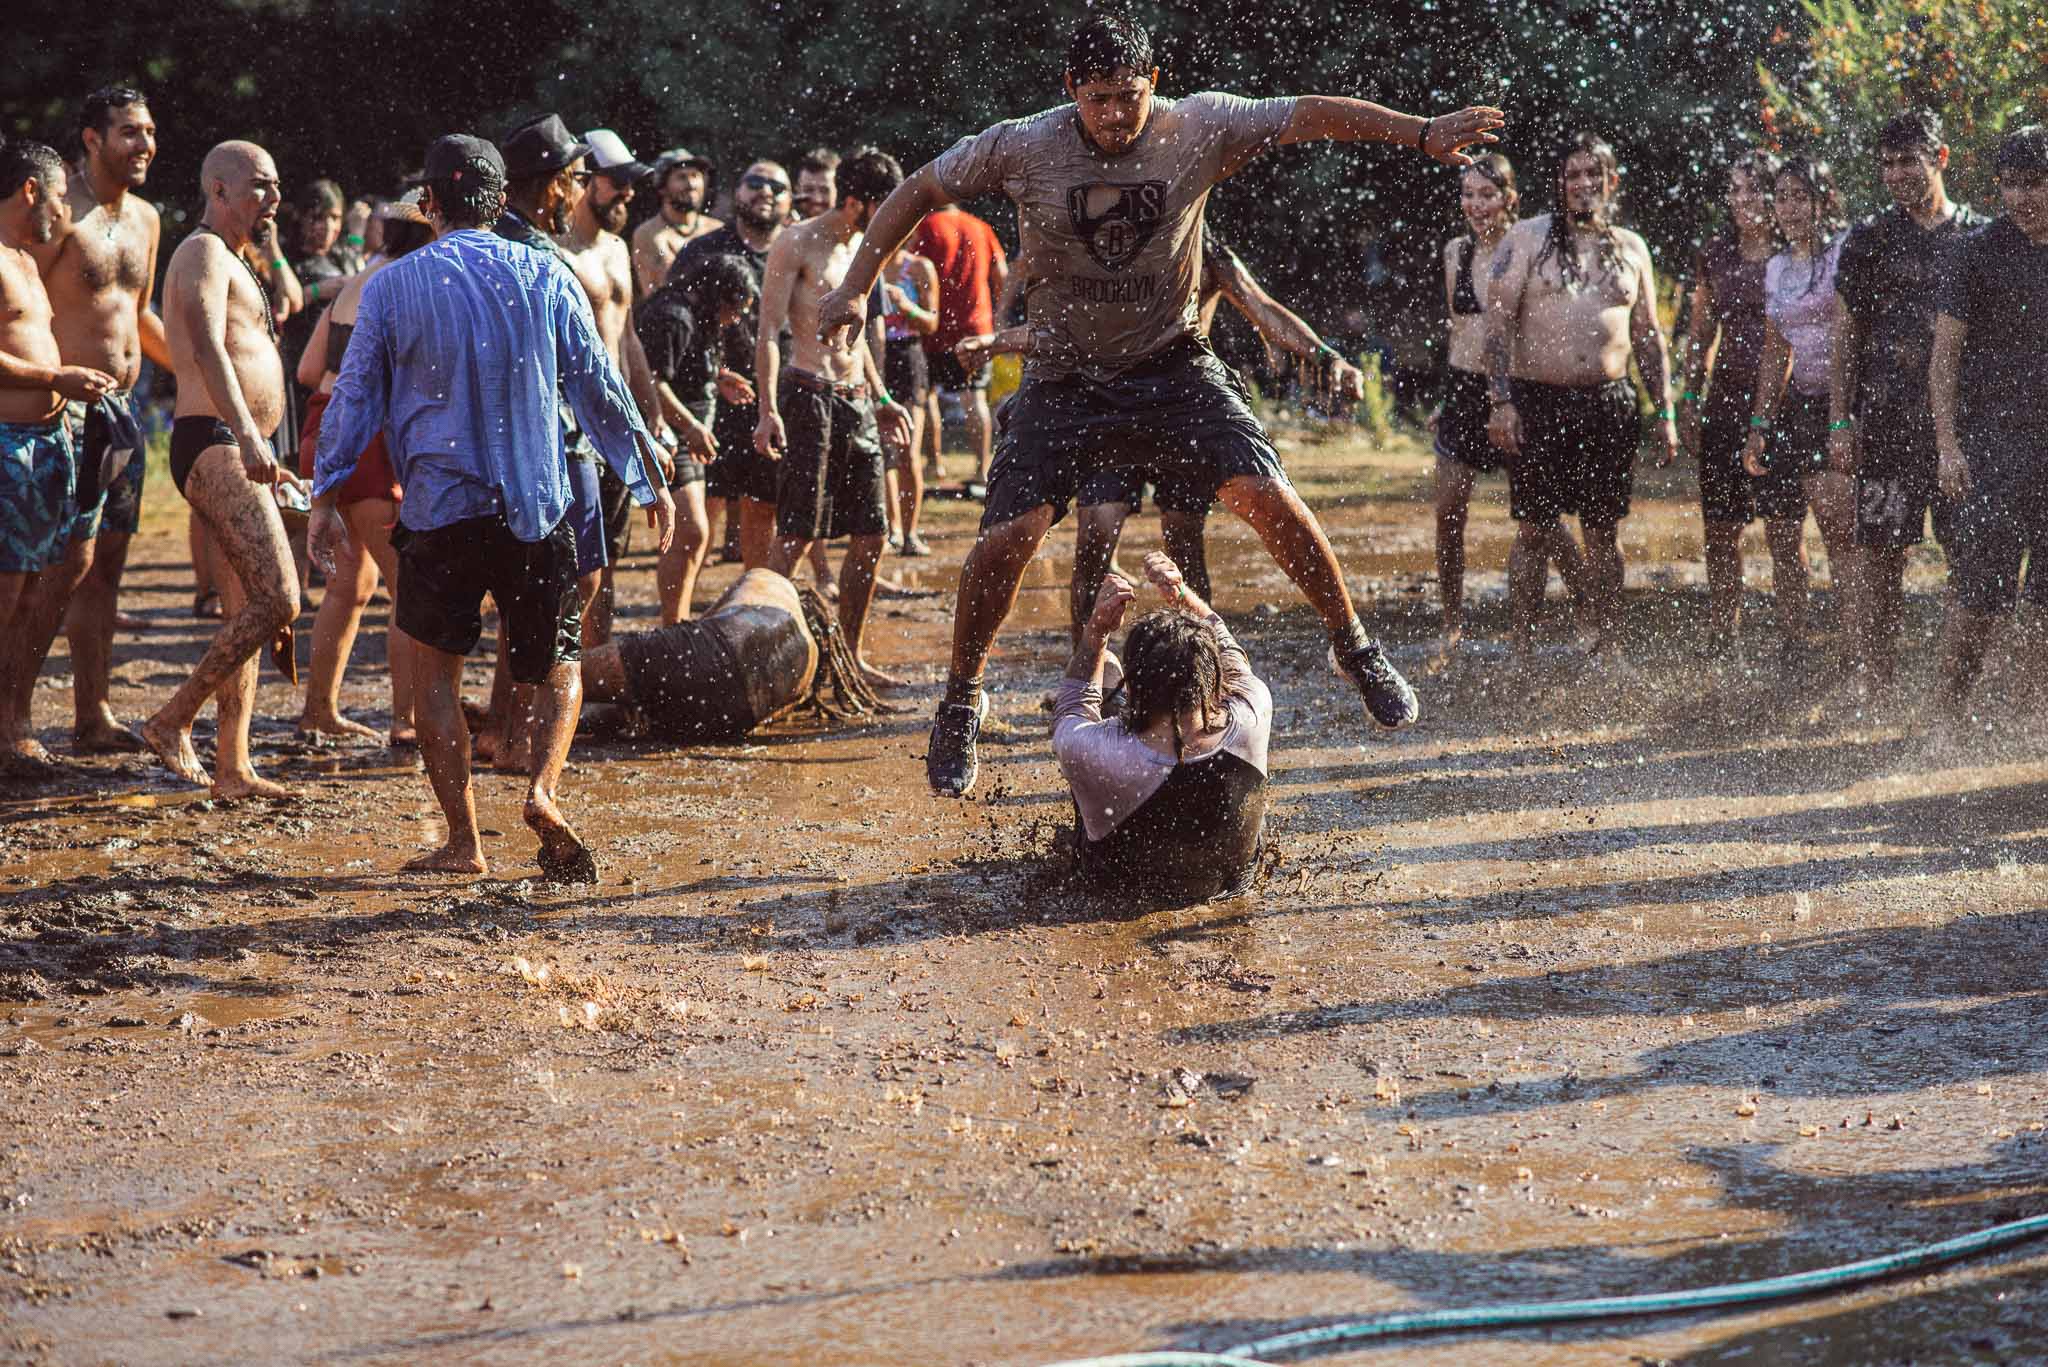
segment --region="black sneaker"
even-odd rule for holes
[[[1413,724],[1420,717],[1420,703],[1413,689],[1391,662],[1377,643],[1369,642],[1339,660],[1333,648],[1330,654],[1331,665],[1356,683],[1372,718],[1383,727],[1393,729]]]
[[[932,727],[926,759],[928,781],[936,794],[964,798],[972,790],[978,775],[977,736],[989,710],[989,696],[983,690],[974,705],[941,702]]]

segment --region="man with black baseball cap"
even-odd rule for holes
[[[470,782],[470,740],[459,702],[463,659],[480,638],[482,596],[494,597],[512,679],[538,688],[537,724],[523,817],[539,838],[542,873],[566,881],[594,881],[595,861],[557,808],[556,791],[580,711],[580,613],[569,477],[557,396],[565,397],[584,433],[649,514],[663,548],[673,533],[674,507],[659,477],[655,445],[595,327],[588,301],[572,273],[553,252],[528,249],[489,231],[504,210],[506,166],[491,143],[451,134],[428,149],[422,204],[439,238],[385,267],[368,283],[321,428],[310,541],[316,559],[328,564],[345,532],[334,498],[362,451],[381,428],[407,495],[395,536],[401,563],[394,621],[421,646],[417,722],[430,782],[447,820],[446,844],[406,865],[410,871],[486,873]]]

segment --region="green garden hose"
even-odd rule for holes
[[[1428,1332],[1493,1330],[1559,1322],[1710,1310],[1847,1289],[1877,1279],[1987,1252],[2048,1234],[2048,1215],[2041,1215],[1854,1263],[1778,1277],[1692,1290],[1605,1298],[1498,1305],[1393,1314],[1284,1334],[1239,1345],[1223,1352],[1161,1351],[1074,1360],[1053,1367],[1272,1367],[1264,1358],[1346,1343]]]

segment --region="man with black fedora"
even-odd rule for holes
[[[490,231],[504,209],[506,165],[491,143],[451,134],[428,149],[422,207],[438,239],[388,265],[364,287],[352,335],[323,420],[309,540],[316,558],[328,563],[345,532],[333,499],[372,437],[382,430],[408,497],[401,506],[395,621],[421,648],[418,726],[429,779],[447,821],[446,844],[407,866],[424,872],[486,873],[471,788],[468,734],[459,702],[463,659],[481,637],[481,598],[494,598],[511,676],[538,694],[524,818],[540,839],[539,865],[549,877],[586,882],[596,878],[592,857],[558,809],[556,791],[580,710],[580,614],[559,401],[565,395],[588,438],[648,513],[663,547],[673,534],[673,504],[658,475],[654,444],[599,334],[582,288],[555,253],[520,246]]]
[[[568,263],[553,235],[564,231],[595,174],[584,164],[591,147],[570,133],[558,114],[548,113],[513,128],[501,142],[506,177],[505,208],[495,227],[500,236]],[[598,461],[567,403],[560,405],[564,448],[568,463],[570,498],[569,517],[576,544],[580,615],[589,611],[600,588],[603,569],[609,562]],[[501,649],[490,707],[491,720],[479,748],[490,755],[494,768],[504,772],[524,772],[529,762],[531,690],[512,686]]]

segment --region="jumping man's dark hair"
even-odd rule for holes
[[[1155,66],[1149,33],[1126,16],[1105,14],[1088,17],[1072,32],[1064,72],[1077,86],[1093,78],[1109,76],[1119,69],[1128,68],[1142,76],[1151,74]]]

